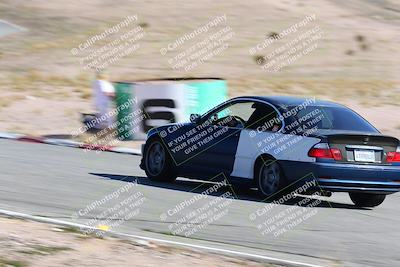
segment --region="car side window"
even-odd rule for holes
[[[246,102],[240,101],[242,102],[236,102],[225,106],[208,115],[206,119],[211,119],[213,125],[233,127],[236,128],[244,128],[251,115],[252,115],[255,109],[253,108],[254,102],[250,101],[244,101]]]
[[[271,106],[266,104],[260,103],[256,103],[253,105],[254,111],[246,124],[246,128],[265,132],[267,131],[278,132],[282,126],[282,122],[279,117],[279,115],[275,109]]]

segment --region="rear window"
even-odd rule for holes
[[[304,109],[300,110],[296,115],[292,115],[290,119],[294,120],[290,123],[297,123],[304,129],[310,129],[314,128],[321,129],[344,130],[352,131],[373,132],[378,132],[372,125],[359,115],[350,109],[339,107],[308,106]],[[290,110],[296,107],[289,107],[289,111]]]

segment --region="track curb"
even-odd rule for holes
[[[24,142],[39,143],[60,146],[70,147],[83,149],[88,150],[111,152],[124,154],[137,155],[141,155],[141,150],[132,148],[103,145],[98,145],[86,143],[65,139],[45,138],[46,137],[26,135],[15,133],[9,133],[5,132],[5,133],[0,132],[0,139],[6,139],[20,141]]]

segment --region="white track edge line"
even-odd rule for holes
[[[283,263],[290,264],[295,266],[316,267],[321,267],[323,266],[299,262],[290,260],[282,259],[260,255],[237,251],[227,249],[217,248],[205,246],[186,243],[156,238],[142,236],[109,231],[106,233],[122,236],[163,243],[185,247],[189,247],[194,248],[216,252],[221,252],[227,254],[236,255],[251,258],[270,261],[277,263]],[[87,225],[60,220],[26,214],[17,212],[0,209],[0,214],[32,220],[40,222],[45,222],[54,224],[71,226],[78,227],[84,229],[99,230],[98,228],[87,226]]]

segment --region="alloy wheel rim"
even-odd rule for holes
[[[162,171],[164,167],[165,161],[165,151],[161,144],[157,142],[151,145],[148,152],[147,161],[148,170],[150,174],[155,176],[159,175]]]
[[[271,195],[277,191],[279,187],[280,177],[280,173],[279,166],[275,163],[273,163],[268,165],[264,165],[260,172],[260,180],[261,184],[260,188],[261,188],[263,194],[268,196]]]

